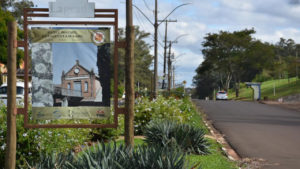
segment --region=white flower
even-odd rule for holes
[[[23,137],[25,137],[29,134],[25,133],[24,132]]]
[[[6,146],[6,143],[4,143],[1,147],[2,150],[4,150]]]

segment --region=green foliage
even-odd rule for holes
[[[7,38],[8,34],[7,25],[8,21],[14,20],[11,14],[9,12],[3,11],[0,8],[0,45],[0,62],[2,63],[6,63],[7,61],[7,44],[8,46]]]
[[[15,18],[18,22],[20,24],[24,23],[23,22],[23,17],[22,19],[24,8],[30,8],[34,6],[33,2],[29,0],[24,0],[20,1],[14,0],[1,0],[0,7],[1,5],[1,10],[8,11],[10,11]]]
[[[37,169],[41,168],[46,169],[52,169],[55,164],[61,166],[58,168],[65,169],[79,169],[86,168],[109,169],[139,169],[143,168],[168,169],[184,169],[184,164],[185,156],[183,153],[176,151],[159,147],[153,147],[139,146],[132,149],[122,145],[119,146],[107,144],[102,144],[98,143],[98,144],[82,152],[76,156],[70,154],[63,156],[42,158],[42,159],[36,166]]]
[[[195,113],[193,106],[188,99],[178,99],[178,100],[172,97],[171,97],[167,99],[161,96],[158,96],[157,99],[153,100],[152,101],[147,98],[143,97],[138,98],[138,104],[135,105],[135,117],[134,121],[135,127],[135,134],[137,135],[141,135],[143,129],[151,120],[156,119],[161,119],[172,120],[184,123],[188,123],[192,118],[194,112]]]
[[[204,155],[209,153],[208,147],[208,143],[204,137],[205,132],[199,128],[193,126],[188,124],[183,124],[172,121],[160,120],[155,121],[151,121],[146,127],[144,131],[145,138],[145,142],[149,145],[155,145],[163,147],[167,147],[178,148],[185,152],[199,154]]]
[[[261,95],[262,99],[265,97],[269,98],[267,99],[275,100],[281,97],[287,96],[300,93],[300,81],[298,78],[294,77],[293,78],[285,79],[279,79],[264,81],[261,86]],[[252,100],[253,93],[251,88],[247,88],[246,85],[243,84],[241,87],[240,96],[239,100],[240,99],[248,100]],[[230,99],[234,99],[235,97],[232,92],[227,93],[229,94],[228,96]],[[275,92],[275,96],[274,93],[274,86],[276,91]]]
[[[196,87],[196,93],[200,99],[212,95],[215,88],[222,88],[227,91],[230,87],[234,86],[238,95],[239,88],[238,83],[243,82],[250,81],[265,68],[270,68],[274,63],[275,54],[273,46],[267,43],[263,43],[251,36],[255,33],[255,29],[245,30],[231,32],[221,31],[218,33],[210,33],[204,37],[203,48],[202,52],[205,60],[196,70],[197,74],[192,81]]]
[[[151,54],[150,53],[150,45],[145,42],[145,38],[149,38],[150,34],[140,30],[139,27],[135,27],[135,31],[134,32],[135,36],[134,43],[134,56],[135,72],[134,76],[135,82],[136,85],[138,82],[140,87],[143,88],[147,87],[149,90],[151,87],[151,78],[153,73],[150,69],[150,67],[152,63],[153,58]],[[125,59],[124,61],[125,55],[125,49],[119,49],[119,77],[123,77],[125,76],[125,71],[124,73],[125,67]],[[120,29],[119,32],[119,41],[125,40],[125,33],[124,29]],[[121,82],[125,84],[125,79],[121,78],[120,78]]]
[[[269,71],[265,70],[263,70],[263,72],[259,74],[258,73],[252,81],[255,82],[263,82],[269,80],[273,79],[272,78],[272,76],[271,76]]]
[[[57,153],[72,150],[76,146],[82,145],[85,141],[89,140],[90,134],[91,129],[24,129],[23,116],[19,115],[17,117],[17,168],[23,168],[28,165],[26,165],[26,161],[30,163],[36,162],[39,158],[39,152],[49,153],[49,154],[54,152]],[[6,144],[6,134],[7,130],[6,117],[6,107],[1,105],[0,110],[0,150],[1,148],[0,155],[0,164],[4,164]]]
[[[98,128],[92,129],[91,134],[92,136],[91,141],[92,141],[96,142],[94,141],[107,142],[112,140],[116,140],[120,135],[120,134],[124,133],[123,129],[124,124],[124,120],[121,115],[120,117],[119,115],[119,125],[118,129],[112,128]],[[105,120],[94,120],[93,123],[96,124],[113,124],[113,117],[112,115],[109,119]]]
[[[8,35],[7,25],[9,20],[10,21],[14,20],[14,19],[11,13],[6,11],[2,11],[0,8],[0,44],[0,63],[2,63],[6,64],[7,62],[7,51],[8,43],[7,41]],[[23,59],[24,58],[24,54],[23,50],[18,49],[17,52],[17,65],[19,65]],[[18,29],[18,40],[23,39],[23,31],[22,31]]]

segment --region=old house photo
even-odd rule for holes
[[[99,80],[99,76],[95,73],[93,67],[89,70],[80,64],[79,60],[76,60],[76,63],[66,72],[62,70],[61,79],[61,84],[55,84],[54,95],[53,94],[54,100],[54,106],[77,106],[92,105],[96,102],[102,102],[102,87]]]

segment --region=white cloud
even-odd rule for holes
[[[173,45],[173,50],[176,54],[185,53],[187,54],[178,59],[177,63],[178,67],[177,71],[179,81],[191,79],[187,82],[190,84],[196,67],[201,63],[202,59],[201,48],[201,44],[205,35],[210,32],[217,32],[221,30],[233,31],[248,28],[253,28],[258,32],[253,36],[266,42],[276,43],[280,37],[291,38],[300,43],[300,13],[300,5],[291,5],[290,0],[201,0],[160,0],[158,3],[159,11],[158,18],[162,19],[169,14],[170,11],[180,4],[189,2],[193,3],[179,8],[168,18],[173,19],[177,19],[178,23],[170,23],[168,26],[168,39],[173,40],[180,35],[185,34],[190,34],[179,39],[178,43]],[[125,27],[125,0],[88,0],[96,3],[96,8],[115,8],[119,9],[119,27]],[[153,26],[135,9],[133,14],[134,18],[134,24],[140,26],[141,29],[153,34]],[[145,0],[147,6],[144,1],[136,0],[132,2],[137,6],[153,21],[154,19],[153,13],[154,5],[154,1]],[[163,44],[164,28],[164,24],[159,25],[159,41]],[[47,7],[49,0],[33,0],[40,7]],[[153,37],[147,39],[147,42],[152,45],[153,43]],[[163,48],[159,45],[158,53],[163,54]],[[162,69],[162,65],[159,65],[159,73]],[[163,63],[161,56],[158,62]]]

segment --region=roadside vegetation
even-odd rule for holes
[[[167,98],[160,96],[156,100],[151,100],[146,97],[141,97],[137,99],[135,111],[135,133],[140,135],[141,139],[135,139],[135,146],[132,153],[124,146],[123,140],[116,139],[121,137],[124,131],[124,119],[120,115],[120,126],[116,129],[99,129],[95,130],[87,129],[24,129],[22,116],[18,116],[17,124],[18,136],[18,145],[17,164],[18,168],[28,168],[28,166],[37,168],[50,169],[55,165],[64,166],[60,168],[90,168],[94,167],[105,168],[126,168],[126,166],[131,166],[128,168],[146,168],[150,166],[154,167],[158,169],[171,168],[194,168],[209,169],[213,168],[226,169],[232,169],[237,168],[237,164],[227,159],[224,155],[219,145],[213,140],[206,138],[205,135],[209,134],[207,129],[203,123],[202,118],[193,105],[188,97],[176,98],[172,97]],[[1,148],[0,155],[0,163],[4,165],[6,126],[6,110],[3,106],[0,113],[0,144]],[[98,134],[97,140],[94,138],[96,132]]]
[[[270,100],[276,100],[279,98],[295,94],[300,93],[300,80],[296,77],[293,78],[283,79],[270,80],[262,82],[261,87],[261,97],[262,99],[266,98]],[[229,96],[228,94],[229,99],[248,100],[252,100],[253,94],[253,92],[251,88],[246,86],[245,84],[241,84],[240,89],[240,93],[239,98],[236,98],[235,93],[233,90],[229,90]]]
[[[225,90],[231,93],[230,98],[243,98],[249,96],[248,92],[244,93],[245,86],[244,82],[264,82],[263,91],[262,96],[267,96],[272,99],[291,94],[299,91],[289,84],[282,84],[286,81],[292,81],[292,77],[299,77],[298,53],[300,53],[300,44],[295,43],[293,39],[280,38],[278,42],[273,44],[262,42],[254,37],[255,31],[254,29],[246,29],[232,32],[225,31],[221,31],[217,33],[209,33],[204,37],[202,53],[204,57],[204,61],[199,66],[196,70],[196,74],[193,79],[193,82],[196,87],[194,97],[197,98],[203,99],[207,97],[213,98],[214,91]],[[278,95],[274,96],[271,95],[272,91],[271,92],[272,79],[278,83]],[[285,92],[280,89],[281,88],[287,90]]]

